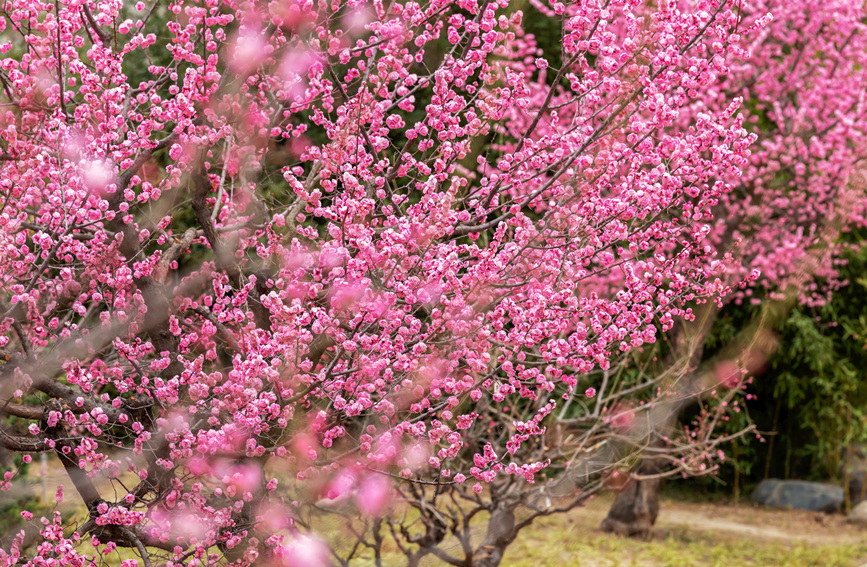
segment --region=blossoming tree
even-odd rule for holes
[[[125,566],[281,563],[286,565],[347,564],[366,548],[382,563],[383,537],[390,537],[411,566],[430,554],[455,565],[496,565],[521,528],[538,516],[577,507],[607,478],[588,459],[625,439],[635,414],[626,399],[642,390],[651,402],[659,379],[584,390],[593,371],[607,379],[620,362],[681,320],[693,318],[689,302],[712,300],[728,290],[722,275],[731,258],[713,246],[714,214],[749,163],[751,135],[738,112],[742,92],[713,92],[726,103],[708,105],[705,93],[747,55],[743,42],[769,21],[724,0],[645,2],[630,0],[534,5],[561,28],[559,49],[547,54],[522,27],[522,13],[506,1],[178,1],[158,2],[6,0],[2,15],[0,168],[2,408],[1,447],[29,461],[35,453],[52,453],[70,481],[53,512],[40,520],[23,511],[38,533],[34,551],[20,535],[0,556],[4,565],[84,565],[127,547],[138,555]],[[711,470],[719,437],[666,446],[667,462],[679,473]],[[318,511],[350,506],[351,547],[325,546],[315,526]],[[489,517],[481,542],[471,536],[476,516]],[[4,476],[3,490],[20,481],[13,466]],[[603,459],[603,471],[615,467],[619,454]]]
[[[677,328],[670,336],[672,354],[666,364],[681,360],[687,364],[686,377],[672,392],[681,400],[671,402],[648,437],[660,443],[670,434],[680,409],[693,402],[696,391],[710,392],[722,381],[742,382],[766,353],[752,352],[753,360],[730,364],[747,345],[760,341],[777,317],[798,301],[810,305],[820,304],[841,282],[837,274],[843,245],[838,235],[854,226],[863,226],[866,201],[862,162],[867,152],[867,108],[864,94],[867,90],[867,33],[864,4],[844,0],[816,6],[774,0],[750,3],[745,22],[771,12],[774,20],[759,33],[741,40],[752,56],[733,65],[730,71],[705,91],[700,112],[718,111],[726,106],[726,97],[737,95],[745,99],[746,124],[758,137],[755,148],[732,191],[721,197],[710,240],[721,250],[729,250],[735,242],[737,261],[729,266],[729,284],[756,268],[763,273],[756,286],[746,286],[728,297],[737,301],[763,299],[774,304],[770,318],[767,310],[735,340],[726,357],[702,361],[702,348],[720,308],[708,303],[699,310],[700,324]],[[602,527],[623,533],[646,534],[653,522],[658,479],[653,476],[660,463],[648,458],[638,469],[649,479],[635,482],[619,496]],[[692,117],[684,111],[681,118],[688,122]]]

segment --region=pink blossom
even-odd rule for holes
[[[372,474],[364,478],[359,486],[356,498],[356,502],[360,511],[366,515],[375,516],[379,515],[389,503],[392,493],[392,488],[391,483],[386,475]]]
[[[467,478],[486,503],[506,481],[520,491],[567,462],[552,442],[562,433],[646,437],[643,416],[682,392],[650,387],[621,399],[614,384],[601,396],[589,386],[582,404],[574,389],[653,345],[681,322],[694,321],[711,302],[758,302],[794,291],[806,305],[819,306],[838,285],[844,232],[867,223],[867,200],[856,184],[867,147],[867,51],[862,4],[853,0],[721,2],[529,2],[527,16],[507,2],[171,2],[44,3],[16,0],[10,17],[25,33],[3,33],[0,172],[1,342],[10,383],[5,446],[20,454],[56,451],[81,472],[70,476],[108,547],[130,545],[121,526],[161,551],[160,562],[327,564],[327,544],[298,530],[315,506],[388,515],[392,498],[414,483],[465,495]],[[69,529],[68,513],[62,509],[42,524],[35,548],[62,566],[90,562]],[[714,440],[708,419],[671,444],[685,470],[708,472]],[[756,346],[714,369],[717,382],[733,396],[767,360],[767,348]],[[125,483],[116,496],[86,484],[100,473]],[[556,38],[537,38],[525,25],[551,22]],[[719,411],[738,411],[737,400],[719,398]],[[6,471],[0,489],[9,490],[21,475]],[[14,564],[24,557],[11,547],[0,554]]]
[[[302,534],[298,534],[290,539],[289,541],[276,549],[275,553],[286,567],[327,567],[330,563],[328,548],[324,542],[314,536]]]

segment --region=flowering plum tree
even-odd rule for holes
[[[838,236],[849,228],[864,225],[865,194],[863,180],[858,177],[867,151],[867,109],[864,98],[867,87],[867,33],[863,3],[843,1],[808,7],[797,3],[772,1],[752,2],[744,14],[746,24],[770,11],[775,19],[759,33],[742,39],[742,45],[752,56],[733,65],[729,73],[707,88],[700,104],[693,107],[698,112],[718,112],[732,95],[745,98],[746,125],[758,136],[756,146],[733,191],[721,196],[710,239],[719,250],[733,249],[738,261],[729,265],[729,284],[756,268],[763,272],[757,287],[745,286],[729,297],[736,301],[768,299],[774,302],[777,317],[798,301],[810,305],[821,304],[841,282],[837,276],[844,245]],[[671,393],[680,400],[669,404],[654,431],[647,430],[647,440],[669,436],[680,409],[695,399],[691,394],[712,390],[721,381],[743,382],[755,362],[741,361],[740,368],[715,358],[701,363],[703,345],[719,309],[713,303],[701,307],[701,323],[688,329],[679,327],[670,336],[672,354],[666,364],[681,360],[688,365],[687,378]],[[649,458],[639,468],[649,479],[637,482],[619,496],[602,527],[624,533],[645,534],[653,522],[644,511],[654,499],[659,482],[653,476],[660,464]],[[754,342],[774,322],[763,311],[762,324],[749,325],[730,351]],[[693,117],[682,111],[681,119],[687,122]],[[724,395],[717,402],[731,403]]]
[[[714,214],[749,163],[751,135],[738,111],[744,92],[715,87],[770,16],[744,18],[743,8],[724,0],[645,2],[630,0],[533,5],[562,30],[558,49],[546,53],[522,27],[522,13],[506,1],[235,1],[5,0],[2,15],[0,168],[2,408],[1,446],[8,454],[52,453],[70,481],[52,513],[38,521],[35,550],[20,536],[0,554],[4,565],[74,565],[109,560],[119,547],[138,554],[123,565],[347,564],[365,548],[381,563],[384,537],[390,537],[411,566],[429,554],[456,565],[496,565],[519,530],[540,515],[570,509],[587,499],[603,480],[589,458],[621,442],[641,412],[626,399],[641,390],[653,399],[659,378],[631,383],[612,374],[622,359],[693,313],[688,303],[717,297],[728,290],[723,274],[730,258],[714,240]],[[719,438],[709,436],[663,448],[676,472],[711,471]],[[315,526],[318,511],[350,507],[351,546],[325,545]],[[486,512],[487,534],[477,542],[470,528]],[[20,480],[13,466],[4,476],[3,490]],[[595,371],[603,380],[598,396],[588,381]]]

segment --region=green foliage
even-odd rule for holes
[[[820,308],[794,310],[780,328],[780,347],[770,361],[764,378],[771,378],[774,398],[781,401],[789,410],[789,418],[797,422],[786,426],[806,432],[809,436],[786,440],[793,445],[793,455],[811,463],[819,476],[832,476],[837,472],[842,448],[849,444],[867,441],[867,382],[863,379],[867,361],[867,283],[863,275],[867,270],[867,254],[863,250],[850,256],[842,271],[850,283],[833,294],[830,302]]]
[[[813,454],[832,473],[837,468],[840,449],[850,443],[865,441],[865,429],[867,392],[859,368],[864,368],[863,347],[848,339],[851,321],[831,326],[827,324],[824,316],[818,319],[805,312],[793,312],[786,324],[783,345],[786,349],[772,359],[770,371],[776,375],[774,396],[784,400],[788,407],[796,408],[802,425],[813,433],[811,442],[805,443],[798,453]],[[833,302],[825,315],[833,315],[837,306]]]
[[[751,423],[756,425],[762,435],[743,437],[728,447],[727,465],[716,479],[729,492],[737,469],[742,487],[754,484],[766,476],[826,480],[838,477],[844,448],[850,444],[867,442],[867,296],[867,251],[850,252],[840,273],[849,284],[833,292],[830,302],[820,307],[797,306],[773,328],[780,344],[748,389],[751,399],[745,402],[745,411],[732,416],[726,427],[732,433]],[[757,315],[760,305],[732,305],[726,307],[716,321],[705,348],[705,357],[709,358],[733,340],[739,330]],[[854,241],[864,235],[848,235]],[[707,479],[694,482],[706,484]]]

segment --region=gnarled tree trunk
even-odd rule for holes
[[[516,521],[514,507],[501,504],[491,512],[491,517],[488,524],[488,529],[484,539],[474,555],[472,563],[472,567],[499,567],[507,546],[514,540],[517,534],[515,529]]]
[[[660,477],[643,480],[631,480],[623,491],[618,494],[601,526],[603,531],[625,536],[647,538],[655,524],[659,511],[659,499],[658,494],[661,481]],[[651,475],[659,472],[659,467],[650,459],[643,461],[639,469],[639,475]]]
[[[670,337],[672,344],[667,360],[668,366],[684,365],[683,371],[672,373],[674,384],[669,385],[670,394],[667,400],[658,401],[650,413],[643,436],[649,440],[650,449],[660,450],[664,448],[666,439],[675,428],[680,412],[695,398],[691,396],[700,389],[701,374],[693,371],[702,358],[704,344],[719,310],[715,303],[709,302],[697,307],[695,321],[690,324],[682,322],[672,330]],[[630,480],[625,489],[618,494],[600,528],[604,531],[632,537],[648,538],[659,513],[659,489],[663,480],[659,477]],[[637,476],[652,476],[663,472],[664,463],[657,457],[645,454],[637,470]]]
[[[651,476],[661,472],[664,464],[657,456],[676,426],[679,415],[684,408],[705,396],[720,384],[715,370],[721,361],[738,361],[739,366],[751,371],[758,367],[776,346],[776,342],[767,331],[790,312],[798,297],[796,290],[789,290],[784,299],[766,304],[761,313],[739,333],[737,337],[718,354],[697,369],[703,353],[703,345],[720,310],[714,303],[706,303],[695,310],[696,317],[694,323],[677,326],[671,334],[672,350],[668,358],[670,364],[687,363],[685,369],[670,386],[669,402],[657,403],[651,411],[644,437],[649,440],[650,455],[644,455],[636,476]],[[658,494],[661,478],[631,479],[629,485],[615,500],[601,526],[602,530],[633,536],[648,536],[659,512]]]

